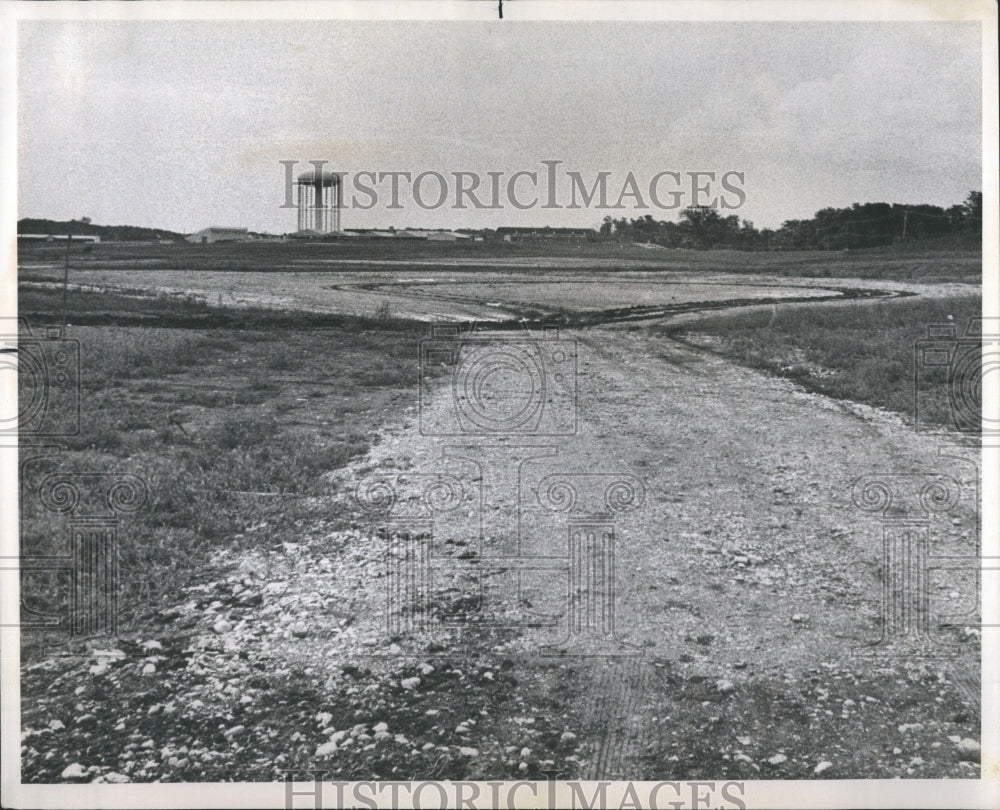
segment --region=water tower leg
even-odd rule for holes
[[[338,180],[336,187],[335,227],[335,230],[339,233],[341,230],[341,219],[342,197],[342,183]]]

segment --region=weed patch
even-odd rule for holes
[[[981,316],[982,295],[929,299],[906,299],[874,304],[789,306],[766,311],[707,316],[695,322],[681,325],[651,327],[652,333],[699,344],[709,336],[717,350],[743,364],[793,379],[808,389],[830,396],[876,406],[912,417],[914,404],[914,355],[917,341],[925,336],[927,325],[955,322],[962,331],[969,319]],[[945,425],[948,419],[946,369],[935,369],[926,371],[920,383],[936,387],[940,395],[932,399],[939,404],[926,415],[930,421]]]

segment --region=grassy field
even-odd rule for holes
[[[79,434],[65,438],[62,466],[78,470],[130,473],[148,482],[151,500],[123,529],[122,537],[142,539],[122,545],[124,619],[135,621],[146,605],[163,603],[197,571],[218,544],[278,543],[295,534],[296,526],[324,511],[324,496],[332,494],[326,474],[365,452],[379,429],[415,402],[419,340],[426,335],[427,325],[406,321],[248,309],[218,311],[201,300],[175,296],[141,297],[70,291],[67,305],[71,326],[67,335],[81,346],[81,421]],[[792,306],[733,315],[708,315],[684,325],[647,327],[651,334],[698,343],[752,366],[794,379],[810,390],[911,415],[914,401],[914,347],[928,324],[943,323],[950,316],[961,325],[981,311],[981,296],[907,300],[873,304]],[[26,554],[52,554],[63,541],[63,517],[47,512],[28,496],[24,502],[23,539]],[[20,295],[20,311],[34,327],[59,321],[63,301],[57,291],[26,289]],[[942,425],[948,418],[947,375],[941,369],[925,378],[934,393],[929,418]],[[24,466],[26,493],[51,469],[51,461]]]
[[[129,652],[108,671],[47,653],[84,653],[89,639],[67,643],[66,633],[22,633],[22,728],[44,728],[21,748],[26,782],[65,782],[60,775],[71,760],[129,771],[134,781],[153,781],[149,771],[130,771],[144,738],[159,740],[165,761],[156,781],[281,781],[286,770],[316,764],[343,778],[483,778],[503,766],[515,777],[544,778],[535,762],[528,773],[497,763],[505,756],[498,744],[471,762],[459,723],[476,722],[485,739],[502,739],[507,713],[544,715],[531,727],[533,749],[540,758],[571,755],[574,745],[560,741],[567,706],[517,694],[518,680],[480,651],[496,642],[490,633],[465,649],[461,667],[421,669],[404,661],[391,671],[310,662],[303,670],[216,647],[193,635],[197,619],[224,602],[235,604],[232,559],[307,559],[313,569],[351,552],[333,538],[356,518],[332,509],[336,484],[326,475],[365,452],[380,429],[416,403],[419,340],[426,336],[426,324],[250,310],[228,312],[171,297],[133,299],[109,294],[69,293],[70,321],[88,311],[148,319],[157,326],[72,325],[67,336],[81,345],[82,425],[56,459],[28,460],[40,449],[22,440],[22,551],[29,556],[66,553],[68,517],[42,509],[37,492],[46,475],[58,470],[137,476],[146,482],[151,496],[143,509],[118,524],[120,580],[117,637],[96,642]],[[344,750],[335,762],[315,756],[318,709],[333,725],[356,734],[387,717],[397,737],[436,743],[398,756],[386,744]],[[60,321],[61,295],[29,290],[20,297],[20,312],[35,332]],[[266,564],[239,581],[257,583],[228,614],[254,615],[263,600],[260,590],[273,583]],[[32,609],[60,613],[56,598],[25,574],[25,595]],[[145,670],[142,639],[157,639],[155,677]],[[422,683],[417,698],[399,684],[412,676]],[[55,718],[68,730],[57,740],[47,735]],[[193,593],[206,594],[197,604],[188,601]]]
[[[160,245],[103,244],[82,246],[72,249],[71,268],[79,270],[193,270],[295,272],[340,269],[371,269],[371,262],[391,262],[394,269],[426,269],[428,263],[439,263],[443,269],[474,270],[550,259],[572,269],[643,268],[677,272],[690,271],[753,273],[824,278],[841,277],[931,282],[960,281],[972,284],[981,283],[981,248],[959,244],[952,240],[933,240],[849,251],[816,251],[762,252],[673,250],[630,243],[602,242],[480,242],[440,243],[405,240],[349,240],[316,242],[286,241],[199,245],[183,243]],[[19,250],[22,280],[52,276],[46,269],[61,268],[66,250],[57,246],[36,245]]]
[[[135,781],[280,780],[287,768],[328,767],[328,778],[543,778],[543,768],[574,777],[589,753],[578,681],[590,675],[566,665],[507,658],[501,634],[483,630],[461,634],[461,664],[394,660],[367,667],[338,660],[373,611],[371,599],[353,602],[356,585],[330,589],[330,582],[352,582],[376,556],[352,527],[356,516],[337,506],[335,470],[356,459],[417,400],[419,343],[428,325],[390,318],[254,309],[220,309],[183,293],[139,296],[70,290],[66,307],[68,334],[81,348],[81,426],[56,459],[29,460],[35,449],[22,443],[22,545],[27,555],[65,554],[68,517],[42,509],[37,492],[47,473],[57,470],[137,476],[149,487],[148,503],[119,525],[120,570],[119,638],[96,643],[119,647],[128,656],[105,666],[97,654],[75,660],[46,658],[37,634],[23,634],[22,767],[29,782],[57,782],[70,762],[123,771]],[[649,742],[637,763],[641,773],[697,778],[712,774],[809,778],[818,759],[857,750],[850,773],[883,777],[906,767],[872,731],[926,719],[925,707],[939,701],[949,731],[974,736],[972,716],[937,684],[870,673],[833,672],[835,700],[867,694],[876,702],[863,719],[822,714],[828,694],[818,671],[800,682],[768,680],[722,692],[713,681],[667,664],[657,686],[669,699],[655,706],[664,732]],[[912,398],[912,349],[927,324],[977,314],[980,301],[971,288],[968,298],[894,300],[883,304],[780,306],[775,313],[703,316],[683,327],[651,326],[643,348],[653,353],[665,338],[689,340],[831,394],[904,411]],[[24,288],[19,312],[35,328],[64,322],[60,290]],[[335,728],[351,735],[334,757],[320,756],[318,747]],[[793,745],[798,758],[779,771],[764,765],[775,749]],[[415,459],[394,435],[387,437],[385,450],[393,459]],[[742,735],[763,770],[732,752]],[[33,607],[54,610],[41,589],[28,587]],[[944,727],[937,723],[924,731],[928,762],[932,737]],[[301,638],[292,621],[310,619]],[[637,390],[657,381],[638,377]]]
[[[166,298],[141,300],[74,292],[69,297],[70,314],[91,310],[137,313],[156,320],[157,326],[70,326],[66,336],[81,343],[81,414],[79,434],[62,439],[61,469],[135,474],[148,484],[150,495],[146,506],[121,527],[122,621],[126,627],[148,609],[164,603],[202,569],[208,554],[221,544],[281,542],[296,534],[296,525],[322,511],[331,486],[324,474],[365,452],[380,427],[414,402],[418,370],[417,344],[427,327],[412,322],[331,317],[299,323],[290,314],[244,310],[235,315],[216,312],[202,304]],[[53,467],[52,461],[24,465],[22,538],[26,555],[64,553],[65,517],[42,509],[33,489]],[[20,312],[35,331],[54,320],[62,301],[57,293],[31,291],[21,295]],[[24,444],[21,458],[29,458],[33,450]],[[324,514],[333,523],[350,517]]]
[[[871,304],[790,306],[773,310],[708,316],[688,324],[650,327],[650,332],[711,347],[741,363],[796,380],[809,390],[894,411],[911,418],[914,412],[915,348],[929,325],[946,323],[950,317],[963,334],[967,320],[981,316],[982,297],[971,292],[968,296],[928,299],[914,299]],[[933,424],[944,425],[949,421],[947,369],[940,368],[922,371],[920,381],[930,407],[925,414]]]

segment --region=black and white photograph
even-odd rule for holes
[[[459,2],[11,2],[2,5],[0,373],[0,610],[3,807],[548,808],[1000,807],[1000,533],[1000,298],[998,274],[997,4],[989,2],[889,3],[470,0]]]

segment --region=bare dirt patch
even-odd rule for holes
[[[716,274],[678,273],[547,273],[545,279],[522,272],[499,273],[484,271],[466,273],[436,269],[416,274],[404,272],[309,272],[291,273],[185,270],[151,272],[136,270],[72,270],[71,283],[75,288],[196,298],[212,306],[290,309],[305,312],[373,316],[379,313],[426,321],[499,321],[577,313],[634,309],[656,317],[673,308],[696,308],[699,303],[718,306],[725,302],[780,301],[789,299],[838,298],[853,289],[888,294],[911,292],[911,285],[887,282],[879,285],[864,282],[822,283],[814,279],[762,278]],[[33,272],[31,284],[55,288],[61,284],[61,272]]]

